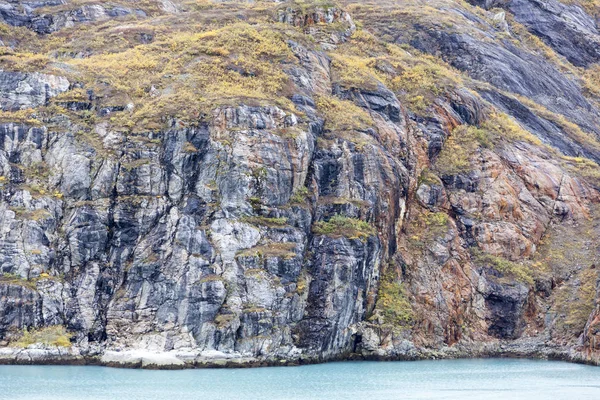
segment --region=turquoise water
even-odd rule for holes
[[[249,369],[206,369],[171,371],[157,371],[68,366],[0,366],[0,399],[61,400],[119,399],[126,400],[169,400],[216,399],[233,400],[266,399],[305,400],[319,399],[330,400],[342,399],[363,400],[412,399],[503,399],[600,400],[600,368],[559,362],[503,359],[401,362],[350,362],[294,367],[280,367]]]

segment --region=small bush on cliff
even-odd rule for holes
[[[290,203],[295,204],[304,204],[306,201],[309,195],[309,191],[307,187],[303,186],[302,186],[295,191],[290,198]]]
[[[471,170],[470,159],[480,146],[488,147],[489,143],[488,133],[486,131],[473,126],[469,126],[461,125],[453,130],[452,134],[448,138],[435,163],[435,169],[442,175],[456,175],[461,173],[465,173]]]
[[[483,266],[488,266],[505,275],[507,275],[523,283],[533,285],[534,281],[531,270],[526,265],[513,262],[501,257],[486,253],[481,252],[478,248],[472,251],[473,261],[477,264]]]
[[[322,96],[317,99],[316,105],[318,109],[323,115],[325,119],[325,130],[329,132],[355,130],[364,130],[373,124],[372,119],[367,112],[350,101],[344,100],[331,96]]]
[[[423,170],[419,176],[418,181],[418,187],[422,184],[429,185],[437,185],[441,184],[439,177],[432,171],[431,170],[427,168]]]
[[[542,145],[541,141],[536,137],[524,129],[516,122],[506,114],[494,112],[487,116],[486,120],[479,126],[460,125],[452,131],[439,155],[435,165],[437,171],[443,175],[454,175],[471,171],[470,160],[474,153],[481,148],[491,148],[503,142],[523,141],[537,145]]]
[[[10,111],[0,111],[0,123],[11,123],[28,125],[33,126],[40,126],[41,124],[40,120],[38,120],[35,112],[30,109],[26,110]]]
[[[375,234],[375,230],[370,224],[365,221],[340,215],[335,215],[327,221],[319,221],[314,224],[312,230],[316,235],[324,235],[336,238],[342,237],[346,237],[350,239],[358,239],[365,240],[371,235]]]
[[[423,113],[436,96],[440,96],[449,88],[458,85],[459,81],[454,73],[440,65],[432,62],[432,58],[423,56],[419,63],[402,68],[400,74],[392,80],[392,87],[397,91],[405,93],[404,100],[408,102],[408,105],[411,110],[419,113]]]
[[[38,329],[24,330],[23,335],[20,339],[12,344],[16,347],[27,347],[33,344],[41,344],[49,346],[66,347],[72,346],[71,345],[70,339],[72,335],[66,331],[65,327],[61,325],[56,325]]]
[[[243,217],[242,221],[253,225],[262,226],[272,227],[272,228],[285,226],[287,223],[287,218],[283,217],[274,217],[252,216],[247,217]]]
[[[410,302],[406,294],[403,284],[397,281],[393,273],[387,273],[381,279],[376,307],[376,312],[381,315],[385,324],[389,324],[395,327],[407,327],[414,321],[415,315]]]
[[[213,274],[208,274],[203,276],[202,276],[198,283],[203,284],[201,283],[214,282],[220,281],[221,282],[223,281],[223,277],[219,275]]]
[[[377,72],[373,67],[375,60],[367,58],[332,53],[332,70],[334,74],[335,80],[345,88],[358,88],[375,90],[380,82]]]
[[[265,245],[257,246],[244,250],[238,253],[235,257],[242,257],[277,258],[281,258],[286,260],[291,259],[297,256],[296,249],[296,243],[290,242],[284,243],[270,243]]]
[[[36,280],[32,280],[26,279],[16,274],[10,273],[0,273],[0,284],[15,285],[22,286],[28,288],[32,290],[37,290]]]
[[[443,212],[434,212],[424,211],[411,218],[407,231],[410,238],[409,240],[412,245],[417,247],[422,248],[429,243],[445,236],[448,230],[448,224],[450,220],[447,214]]]
[[[502,140],[510,141],[523,141],[538,145],[542,145],[542,142],[535,136],[523,128],[509,116],[505,114],[496,112],[489,115],[486,120],[482,123],[480,128],[485,132],[487,136],[485,140],[486,145],[483,147],[490,147],[494,144],[496,144]],[[479,143],[484,145],[484,141]]]

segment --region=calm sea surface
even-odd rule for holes
[[[162,400],[221,399],[225,400],[268,399],[304,400],[317,399],[332,400],[341,399],[364,400],[395,399],[499,399],[600,400],[600,368],[560,362],[504,359],[483,359],[404,362],[348,362],[296,367],[280,367],[249,369],[206,369],[171,371],[157,371],[68,366],[0,366],[0,399],[59,400],[117,399],[122,400]]]

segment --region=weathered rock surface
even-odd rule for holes
[[[24,73],[18,72],[0,71],[0,110],[9,111],[31,108],[44,105],[53,97],[69,89],[69,81],[65,78],[60,76],[48,75],[36,73]]]
[[[518,0],[480,5],[503,8],[569,62],[568,68],[533,50],[503,16],[461,3],[432,3],[431,13],[458,18],[446,26],[415,8],[384,1],[376,4],[308,5],[274,3],[267,13],[259,6],[222,1],[197,10],[184,2],[159,2],[147,12],[111,3],[0,1],[0,17],[10,26],[31,29],[49,50],[51,61],[34,73],[20,64],[24,35],[0,37],[12,46],[0,65],[0,357],[0,363],[97,363],[155,368],[177,368],[202,365],[287,364],[350,357],[409,359],[510,354],[598,362],[597,238],[600,233],[599,201],[600,115],[597,99],[574,73],[598,60],[598,30],[593,19],[580,6]],[[92,47],[80,50],[74,23],[84,23],[152,38],[110,50]],[[25,328],[35,333],[59,324],[68,330],[71,348],[37,343],[18,348]],[[177,93],[201,78],[193,73],[205,65],[223,65],[222,75],[213,74],[219,92]],[[181,51],[191,58],[182,67],[152,75],[165,60],[149,58],[147,52]],[[247,39],[259,44],[260,64],[226,47]],[[188,21],[205,17],[223,24],[210,33]],[[80,57],[101,56],[89,73]],[[278,79],[285,82],[275,95],[255,95],[276,85]],[[121,71],[120,51],[136,62]],[[164,26],[148,27],[154,11]],[[129,15],[128,24],[103,20]],[[53,43],[66,31],[76,35]],[[232,36],[212,45],[231,28]]]
[[[558,1],[520,0],[512,0],[507,2],[498,2],[492,3],[488,1],[482,2],[475,1],[471,2],[489,8],[495,6],[506,7],[514,16],[515,20],[525,26],[531,32],[540,38],[558,53],[566,57],[568,61],[577,66],[587,66],[600,61],[600,35],[596,20],[585,12],[580,4],[565,4]]]
[[[106,5],[101,2],[94,4],[84,4],[56,12],[45,13],[38,10],[46,10],[46,7],[66,6],[70,6],[72,2],[66,0],[30,1],[20,1],[11,0],[0,2],[0,19],[10,25],[20,27],[26,27],[40,34],[47,34],[67,27],[71,27],[75,24],[84,22],[99,21],[134,14],[141,16],[146,16],[143,10],[135,10],[110,3]]]

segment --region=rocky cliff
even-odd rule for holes
[[[0,362],[94,362],[149,366],[292,363],[354,357],[402,359],[511,354],[598,363],[600,205],[600,4],[595,1],[520,0],[490,1],[421,0],[253,2],[194,0],[166,1],[0,0],[0,286]]]

